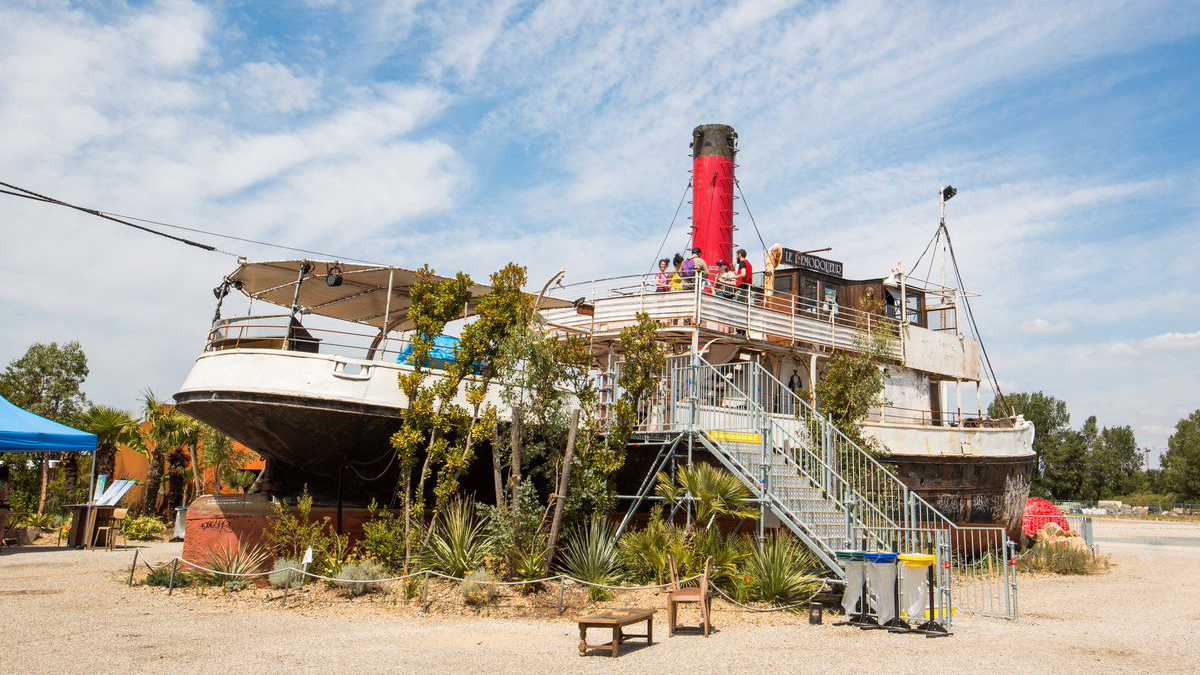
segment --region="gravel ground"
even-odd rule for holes
[[[1090,577],[1024,577],[1020,583],[1021,622],[959,616],[954,637],[939,640],[804,623],[805,617],[738,617],[727,607],[717,608],[714,620],[721,629],[708,639],[690,633],[667,638],[662,611],[658,616],[654,646],[635,640],[627,644],[616,661],[596,650],[583,659],[577,655],[578,632],[571,620],[417,615],[409,608],[378,602],[302,602],[286,610],[253,594],[245,601],[183,591],[170,598],[160,589],[124,586],[131,556],[128,551],[75,551],[43,546],[4,551],[0,558],[0,622],[4,623],[0,673],[201,672],[275,673],[318,672],[384,673],[389,672],[488,673],[574,671],[580,672],[741,673],[816,671],[824,673],[1071,673],[1194,673],[1200,660],[1200,643],[1193,635],[1200,622],[1200,524],[1110,521],[1096,523],[1096,539],[1115,564],[1109,573]],[[141,556],[163,561],[179,553],[178,543],[144,546]]]

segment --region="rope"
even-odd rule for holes
[[[739,197],[741,198],[746,207],[747,214],[750,219],[762,246],[764,254],[767,248],[758,228],[749,205],[740,186],[740,181],[735,179],[735,186],[737,189]]]
[[[16,191],[0,190],[4,194],[63,206],[128,226],[136,229],[208,251],[237,256],[229,252],[219,250],[213,246],[172,235],[129,222],[97,210],[72,204],[13,185],[0,181],[0,185]]]
[[[438,577],[453,581],[469,581],[465,578],[452,576],[433,570],[423,570],[405,575],[368,580],[348,579],[321,575],[292,567],[281,568],[265,572],[249,573],[235,573],[211,569],[176,556],[173,560],[193,568],[207,573],[231,577],[259,577],[282,571],[294,572],[305,576],[335,582],[348,582],[369,581],[373,583],[399,581],[423,575]],[[561,574],[532,580],[508,581],[468,580],[474,583],[496,586],[516,586],[538,584],[555,580],[568,580],[582,585],[613,590],[650,590],[667,588],[673,584],[668,583],[653,585],[629,586],[614,586],[585,581],[566,574]],[[699,579],[703,575],[696,575],[678,581],[684,583]]]
[[[779,607],[761,608],[752,607],[741,603],[735,600],[724,592],[720,587],[714,586],[712,587],[726,600],[731,603],[748,611],[759,612],[772,612],[783,611],[803,606],[809,606],[811,603],[807,601]]]
[[[654,272],[661,253],[668,239],[678,215],[685,200],[689,189],[693,186],[690,178],[689,178],[671,221],[658,250],[653,259],[650,272]]]

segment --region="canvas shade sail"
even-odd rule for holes
[[[253,262],[244,261],[226,279],[245,294],[255,299],[290,308],[296,295],[296,285],[299,279],[300,289],[297,303],[306,313],[396,330],[408,330],[414,326],[408,318],[411,291],[418,278],[419,272],[405,268],[309,260],[286,260],[282,261]],[[464,309],[464,317],[473,315],[479,299],[491,290],[490,286],[475,283],[470,286],[470,299]],[[570,306],[570,302],[548,297],[540,305],[544,309]],[[341,273],[341,285],[331,287],[326,281],[327,275]],[[300,278],[300,268],[306,262],[313,267]]]
[[[96,435],[48,419],[23,409],[0,396],[0,452],[39,452],[80,451],[91,452],[96,450]]]

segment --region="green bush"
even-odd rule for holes
[[[403,569],[405,557],[404,532],[403,520],[390,511],[381,509],[373,500],[369,507],[370,518],[363,525],[363,537],[359,544],[359,549],[364,557],[374,560],[391,573],[400,573]]]
[[[542,566],[547,545],[547,537],[542,531],[545,510],[540,501],[533,481],[522,481],[518,488],[517,500],[500,507],[480,504],[476,508],[486,524],[485,529],[492,555],[499,559],[493,566],[500,574],[519,579],[532,579],[542,576]]]
[[[231,581],[246,581],[253,584],[252,578],[247,576],[261,572],[266,565],[269,555],[261,546],[241,544],[235,548],[228,545],[210,553],[202,565],[207,569],[198,569],[192,572],[198,583],[203,585],[222,586]]]
[[[345,564],[337,574],[333,585],[343,590],[350,596],[356,596],[381,591],[384,585],[377,580],[387,577],[383,570],[375,561],[364,560]]]
[[[1087,575],[1101,572],[1108,568],[1108,558],[1094,555],[1090,550],[1078,548],[1059,542],[1042,542],[1023,552],[1017,560],[1018,569],[1023,572],[1028,572],[1067,575]]]
[[[279,558],[274,561],[271,573],[268,577],[270,586],[276,589],[282,589],[289,586],[293,588],[303,586],[308,578],[298,570],[304,569],[300,560],[285,558]]]
[[[166,527],[162,520],[153,515],[127,517],[122,524],[122,533],[128,540],[143,541],[156,540],[165,534]]]
[[[454,577],[463,577],[466,572],[482,567],[491,551],[490,542],[484,534],[485,520],[476,517],[470,503],[455,499],[439,516],[424,554],[424,564],[430,569]]]
[[[271,502],[273,516],[263,534],[265,547],[269,556],[279,558],[301,559],[310,547],[313,551],[313,558],[309,568],[312,572],[326,576],[332,576],[350,556],[351,551],[347,535],[334,535],[330,517],[314,519],[311,514],[313,500],[306,487],[297,501],[294,512],[285,508],[281,502]]]
[[[144,585],[162,587],[169,587],[172,569],[172,565],[170,563],[152,568],[143,581]],[[191,586],[196,580],[181,568],[176,572],[174,586],[179,588]]]
[[[777,605],[788,605],[807,601],[819,591],[823,583],[818,577],[808,574],[807,570],[817,567],[815,556],[793,537],[778,533],[774,533],[753,547],[745,568],[748,587],[746,593],[749,599],[762,601]]]
[[[485,569],[479,569],[468,573],[460,585],[464,600],[469,605],[487,605],[495,599],[497,592],[497,587],[493,584],[496,580],[492,573]]]
[[[690,566],[691,555],[682,529],[675,525],[664,521],[660,508],[656,506],[643,529],[627,531],[620,539],[618,546],[621,561],[631,580],[637,583],[655,584],[668,582],[668,552],[675,558],[678,573],[685,575]]]
[[[736,578],[745,576],[740,570],[750,558],[755,547],[750,535],[723,534],[716,528],[695,532],[690,541],[691,565],[686,572],[688,576],[702,572],[703,562],[709,557],[713,557],[712,581],[726,586]]]
[[[585,525],[578,528],[569,539],[562,556],[561,565],[562,570],[574,578],[594,584],[614,585],[622,579],[622,573],[616,545],[615,532],[609,523],[603,518],[593,518]],[[610,590],[589,585],[589,598],[594,601],[600,601],[613,597]]]

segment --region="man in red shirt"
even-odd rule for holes
[[[736,274],[738,298],[744,302],[747,302],[749,298],[749,290],[752,280],[753,269],[747,258],[747,253],[745,249],[740,249],[736,252],[737,262],[737,270]]]

